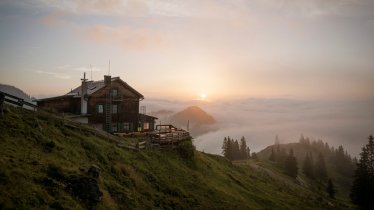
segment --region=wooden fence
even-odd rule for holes
[[[188,132],[182,131],[176,131],[178,132],[161,133],[155,134],[157,135],[152,135],[151,140],[153,143],[157,143],[161,145],[170,144],[177,144],[182,141],[190,139],[191,137]]]
[[[37,105],[31,103],[26,101],[23,99],[12,95],[4,92],[0,91],[0,94],[3,94],[5,97],[4,102],[26,109],[34,111],[36,111],[37,107]]]

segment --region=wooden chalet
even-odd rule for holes
[[[105,74],[104,80],[98,81],[87,81],[84,76],[81,86],[74,89],[64,95],[50,98],[46,98],[37,100],[38,105],[40,108],[47,109],[59,112],[71,117],[83,123],[87,123],[111,133],[123,132],[128,133],[138,131],[154,131],[156,117],[154,117],[139,113],[139,102],[144,99],[144,96],[118,77],[112,77]]]

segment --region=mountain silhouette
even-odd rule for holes
[[[171,117],[171,121],[176,124],[179,125],[186,125],[189,120],[190,125],[197,125],[195,124],[202,125],[208,125],[213,124],[217,121],[214,118],[198,106],[191,106],[175,114]]]
[[[216,120],[210,115],[198,106],[191,106],[171,116],[170,121],[170,122],[178,127],[185,129],[188,129],[190,133],[193,137],[196,137],[212,131],[217,129]],[[187,127],[187,124],[189,124],[189,127]]]

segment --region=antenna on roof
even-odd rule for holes
[[[86,78],[86,72],[84,72],[84,76],[83,79],[81,79],[84,83],[87,79]]]

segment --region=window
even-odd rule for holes
[[[103,105],[101,104],[97,105],[96,106],[96,112],[100,114],[104,113],[103,112]]]
[[[145,122],[143,125],[143,130],[148,130],[149,128],[149,122]]]
[[[112,125],[112,132],[117,132],[118,131],[117,126],[117,124],[115,123],[113,124]]]
[[[118,113],[118,107],[115,103],[113,106],[112,104],[112,113],[114,114]]]
[[[112,89],[111,91],[111,95],[114,96],[118,96],[118,90],[116,89]]]
[[[130,131],[130,123],[128,122],[124,122],[123,126],[125,127],[123,127],[124,131]]]

